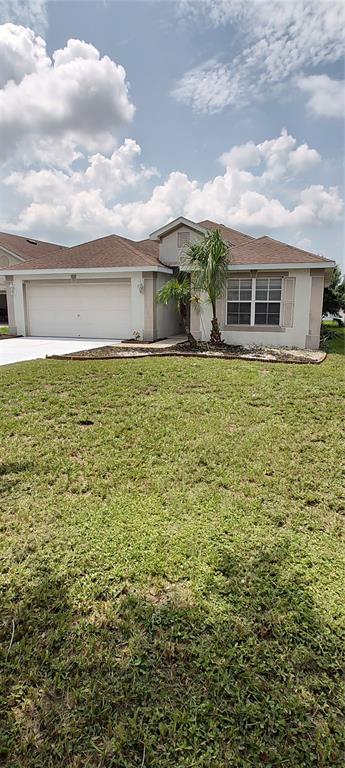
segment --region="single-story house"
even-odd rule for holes
[[[24,263],[33,259],[41,256],[50,254],[62,248],[62,246],[33,239],[15,235],[8,233],[0,232],[0,270],[4,270],[17,264]],[[5,277],[0,275],[0,324],[6,324],[8,320],[7,295]]]
[[[0,270],[0,275],[5,279],[10,330],[14,333],[27,336],[110,338],[131,338],[136,331],[147,341],[172,335],[181,331],[180,321],[174,306],[159,306],[154,299],[157,291],[177,270],[190,271],[185,254],[187,244],[199,240],[209,231],[218,228],[229,246],[229,277],[224,294],[218,301],[217,312],[223,338],[227,343],[269,345],[318,349],[324,286],[329,283],[334,265],[333,261],[265,236],[256,238],[209,220],[196,223],[181,216],[152,233],[148,239],[136,242],[115,234],[68,248],[54,246],[29,261],[21,261]],[[199,306],[191,305],[191,330],[196,339],[209,339],[211,312],[209,304],[202,296]]]

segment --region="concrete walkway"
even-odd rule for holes
[[[61,355],[94,348],[98,347],[121,344],[119,340],[115,340],[62,338],[42,338],[25,337],[19,338],[0,339],[0,366],[25,361],[44,358],[51,355]]]
[[[130,342],[121,344],[122,347],[128,347],[135,348],[139,346],[142,348],[148,347],[149,348],[168,348],[180,343],[187,341],[187,336],[182,334],[172,336],[162,340],[154,342],[148,343],[143,342],[133,343]],[[111,345],[111,342],[108,343]]]

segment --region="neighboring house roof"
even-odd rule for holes
[[[59,251],[63,248],[63,246],[46,242],[7,233],[0,232],[0,247],[24,260],[29,260]]]
[[[250,265],[255,264],[268,264],[307,263],[316,263],[333,265],[332,261],[323,257],[319,256],[296,247],[271,238],[267,236],[263,236],[257,239],[253,239],[248,242],[230,249],[229,258],[230,263],[241,265],[246,264]]]
[[[213,230],[218,229],[223,239],[230,243],[231,245],[235,246],[240,245],[249,241],[253,241],[254,239],[252,236],[248,235],[226,226],[209,220],[205,220],[197,223],[198,225],[208,230]]]
[[[159,263],[158,256],[144,251],[148,250],[144,245],[142,251],[136,243],[115,235],[111,235],[75,246],[67,248],[63,248],[57,252],[34,259],[27,263],[16,264],[9,269],[18,271],[30,268],[30,270],[43,269],[64,269],[122,267],[157,267]]]

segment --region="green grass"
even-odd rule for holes
[[[342,537],[345,508],[341,467],[344,401],[343,359],[331,354],[323,365],[313,366],[174,359],[91,362],[38,361],[1,368],[0,394],[2,431],[0,473],[1,495],[1,612],[2,726],[0,730],[0,763],[8,768],[257,768],[337,768],[344,765],[342,666],[344,659],[344,543]]]
[[[0,335],[8,334],[8,326],[4,326],[0,325]]]

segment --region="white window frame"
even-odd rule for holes
[[[250,304],[250,325],[252,321],[252,312],[253,290],[253,282],[252,278],[247,276],[237,277],[233,277],[229,276],[227,283],[226,290],[225,313],[225,324],[228,325],[227,319],[228,313],[228,304],[237,304],[241,303]],[[235,280],[239,281],[243,280],[252,281],[251,290],[251,298],[249,299],[241,300],[240,291],[239,292],[239,297],[238,301],[232,300],[228,300],[228,285],[231,280]],[[236,323],[238,324],[233,324],[239,327],[246,327],[246,324]]]
[[[253,284],[255,280],[255,288],[254,297],[252,296],[252,300],[254,303],[253,311],[254,309],[253,321],[251,317],[251,323],[253,322],[253,325],[257,327],[263,327],[259,324],[255,324],[255,315],[256,303],[261,303],[272,304],[274,303],[279,304],[279,320],[278,325],[274,325],[264,324],[264,327],[278,328],[281,326],[282,312],[283,281],[281,277],[274,277],[271,275],[267,277],[256,276],[253,280]],[[268,287],[267,300],[256,299],[256,283],[257,279],[268,279]],[[271,279],[280,280],[280,300],[270,300],[269,297],[270,281]]]
[[[272,274],[267,277],[262,276],[252,277],[248,277],[243,276],[235,277],[229,276],[228,281],[232,279],[240,280],[243,279],[251,279],[252,283],[251,288],[251,302],[250,325],[248,326],[239,324],[228,324],[227,320],[228,312],[228,303],[239,303],[237,302],[228,302],[227,296],[228,284],[226,290],[225,313],[225,326],[235,326],[239,328],[247,327],[254,328],[272,328],[272,330],[281,327],[283,303],[283,278],[279,276],[275,277]],[[267,298],[267,302],[262,300],[256,300],[256,280],[261,278],[265,279],[279,279],[281,282],[281,294],[280,301],[271,301]],[[279,311],[279,325],[263,325],[255,324],[255,315],[256,303],[279,303],[280,306]]]

